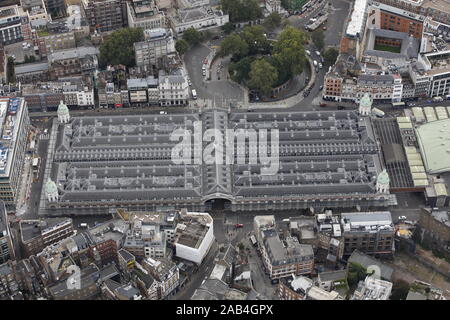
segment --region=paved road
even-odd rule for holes
[[[208,99],[215,100],[218,106],[222,105],[224,99],[236,101],[244,101],[244,92],[238,85],[226,79],[207,81],[205,81],[202,71],[203,62],[212,50],[203,44],[196,46],[187,52],[184,57],[186,67],[194,88],[197,92],[198,97],[202,99]],[[214,79],[218,79],[215,76]],[[227,107],[229,104],[225,104]]]
[[[196,289],[200,287],[204,280],[208,278],[214,266],[214,259],[218,252],[218,246],[217,242],[214,242],[208,254],[205,259],[196,272],[193,273],[189,280],[186,284],[184,288],[171,297],[172,300],[189,300],[192,296]]]

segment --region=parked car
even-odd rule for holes
[[[339,110],[345,110],[345,106],[340,105],[336,108]]]
[[[235,224],[235,228],[241,228],[245,225],[242,224]]]
[[[325,103],[320,103],[320,107],[325,107],[328,105]]]

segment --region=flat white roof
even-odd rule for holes
[[[365,12],[367,5],[368,0],[355,0],[354,6],[353,9],[350,20],[347,27],[346,34],[352,36],[357,36],[357,34],[361,32],[363,27],[364,21]]]

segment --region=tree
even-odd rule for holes
[[[246,26],[240,34],[240,37],[247,43],[249,50],[249,55],[254,55],[260,53],[264,54],[266,53],[270,53],[271,47],[269,42],[264,34],[264,30],[262,26],[258,25],[252,26]]]
[[[395,282],[394,281],[391,293],[390,300],[405,300],[407,296],[410,289],[410,285],[406,281],[400,280],[399,280]]]
[[[34,55],[29,55],[31,56],[25,55],[24,58],[24,63],[32,63],[36,61],[36,59]]]
[[[220,2],[222,10],[229,15],[230,22],[240,22],[244,21],[255,20],[262,17],[262,11],[257,0],[221,0]]]
[[[281,24],[282,18],[280,14],[276,12],[274,12],[269,15],[266,18],[263,23],[263,24],[266,28],[267,29],[271,30],[276,28],[280,26]]]
[[[10,56],[7,60],[7,82],[10,83],[15,83],[16,81],[15,75],[15,71],[14,58]]]
[[[330,49],[325,50],[323,57],[324,57],[324,62],[326,66],[330,66],[334,65],[339,54],[339,52],[337,49],[333,48],[328,48]]]
[[[283,29],[291,25],[291,23],[288,19],[284,19],[282,22],[282,27]]]
[[[273,51],[273,55],[279,62],[281,67],[287,72],[291,75],[301,73],[303,69],[303,66],[306,60],[305,53],[303,45],[307,42],[307,35],[303,32],[293,27],[287,27],[279,34],[278,39],[274,46]]]
[[[202,34],[192,27],[189,28],[183,32],[183,34],[182,38],[186,41],[192,46],[194,46],[201,42],[203,39]]]
[[[251,64],[257,59],[253,56],[246,56],[246,57],[234,63],[230,63],[229,70],[232,80],[242,84],[246,82],[249,78],[249,74],[251,70]]]
[[[323,30],[319,29],[317,29],[311,34],[311,38],[314,44],[320,52],[324,47],[324,35]]]
[[[183,55],[188,51],[189,47],[189,46],[188,42],[183,39],[180,39],[176,41],[175,48],[177,52],[181,55]]]
[[[221,46],[219,53],[219,55],[223,57],[229,55],[233,55],[235,59],[236,60],[247,55],[249,50],[249,46],[248,45],[239,35],[235,34],[230,34],[222,41]]]
[[[364,280],[367,275],[367,270],[361,265],[357,263],[351,263],[349,264],[347,281],[350,287],[354,288],[358,285],[359,281]]]
[[[286,10],[290,10],[291,8],[291,0],[281,0],[281,6]]]
[[[140,28],[125,28],[116,31],[109,35],[100,47],[100,65],[104,67],[107,65],[115,65],[122,64],[128,67],[133,67],[135,64],[134,43],[144,40],[143,30]]]
[[[278,73],[275,67],[266,61],[262,59],[254,61],[251,65],[251,70],[249,74],[250,78],[248,82],[248,86],[252,89],[254,89],[264,95],[269,95],[271,91],[272,87],[276,82],[278,77]]]
[[[235,28],[234,24],[233,24],[229,22],[225,23],[222,27],[222,28],[226,34],[228,34],[235,30]]]

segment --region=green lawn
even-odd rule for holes
[[[374,50],[384,51],[396,53],[400,53],[401,49],[401,47],[396,47],[385,45],[379,45],[375,44],[374,46]]]

